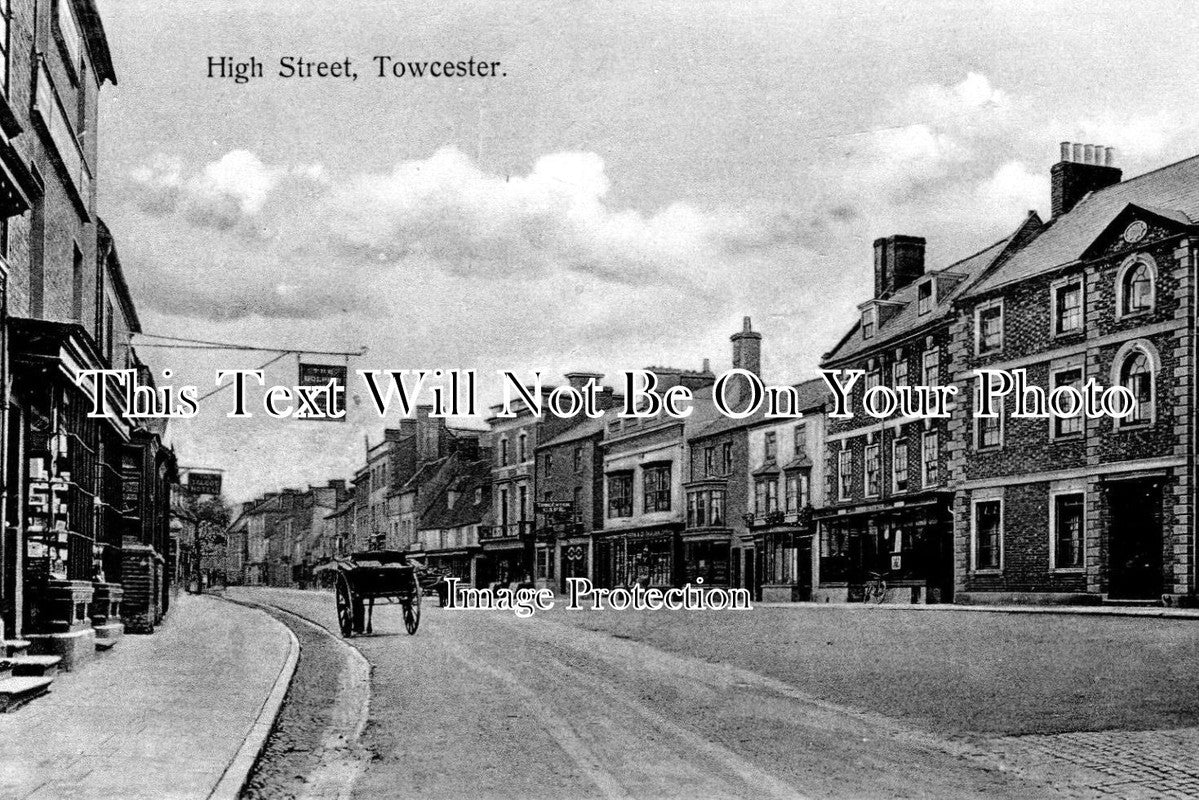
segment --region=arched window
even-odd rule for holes
[[[1123,265],[1118,275],[1118,293],[1119,303],[1118,312],[1121,317],[1149,312],[1153,309],[1155,302],[1155,291],[1156,269],[1151,258],[1143,254],[1129,258]]]
[[[1135,400],[1133,414],[1120,420],[1123,425],[1131,425],[1149,422],[1153,420],[1153,367],[1148,355],[1142,349],[1134,349],[1125,358],[1120,370],[1120,384],[1130,390]]]

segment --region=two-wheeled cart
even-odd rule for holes
[[[402,552],[380,550],[357,553],[334,560],[337,573],[335,584],[336,607],[340,631],[344,637],[365,633],[371,635],[373,611],[376,599],[401,604],[405,629],[411,635],[416,633],[420,620],[421,587],[416,567],[409,563]]]

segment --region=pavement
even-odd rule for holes
[[[151,636],[126,635],[116,646],[79,671],[57,675],[49,694],[12,713],[0,715],[0,797],[21,800],[95,800],[117,798],[128,800],[223,799],[236,797],[268,735],[298,659],[298,644],[288,628],[262,611],[206,596],[178,595],[163,625]]]

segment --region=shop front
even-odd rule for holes
[[[599,586],[607,588],[626,587],[636,584],[665,588],[682,584],[682,543],[679,535],[681,523],[650,528],[597,534],[595,542],[596,581]]]
[[[931,494],[901,504],[888,504],[854,513],[834,513],[825,515],[820,521],[821,527],[819,555],[819,592],[821,599],[854,602],[940,603],[952,601],[953,573],[952,530],[948,497]]]
[[[12,618],[4,620],[32,642],[31,651],[63,656],[62,667],[69,669],[90,658],[95,649],[94,615],[102,626],[119,623],[121,596],[121,538],[126,514],[121,471],[122,453],[132,431],[119,412],[100,419],[89,416],[94,404],[93,387],[88,381],[76,382],[84,369],[100,367],[102,363],[81,326],[36,320],[12,319],[9,325],[12,370],[11,401],[9,407],[9,450],[10,502],[14,565],[13,576],[22,584],[19,604],[5,597]],[[120,408],[118,397],[109,396],[110,408]]]

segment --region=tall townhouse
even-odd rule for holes
[[[762,419],[764,407],[742,420],[723,416],[688,428],[686,470],[683,476],[686,508],[685,526],[681,535],[684,580],[709,586],[738,587],[748,589],[755,599],[760,599],[761,571],[754,571],[758,561],[754,536],[749,530],[746,501],[749,493],[745,466],[748,462],[748,430],[753,423]],[[761,376],[761,334],[753,330],[751,318],[744,317],[741,331],[732,334],[732,367]],[[738,375],[725,389],[730,408],[740,410],[749,397],[747,380]]]
[[[659,391],[681,384],[694,392],[692,416],[680,420],[661,413],[645,418],[624,418],[608,414],[603,442],[604,518],[602,530],[595,530],[593,580],[602,587],[630,586],[635,583],[663,587],[683,584],[687,570],[683,540],[685,521],[684,471],[687,465],[687,436],[711,423],[717,413],[710,397],[715,377],[706,364],[700,372],[660,367],[647,368],[656,376]],[[703,557],[693,548],[693,556]]]
[[[1018,233],[944,269],[925,271],[925,239],[897,234],[874,242],[874,296],[859,306],[859,319],[821,363],[825,370],[862,370],[865,374],[854,386],[850,418],[828,417],[825,438],[826,503],[816,516],[820,526],[819,570],[822,599],[839,601],[864,599],[866,584],[881,578],[886,583],[886,602],[949,602],[954,586],[953,493],[948,474],[951,443],[946,419],[892,416],[879,420],[862,413],[862,396],[873,386],[945,385],[953,376],[949,363],[954,299],[1020,237]]]
[[[86,416],[96,402],[97,386],[76,381],[83,369],[134,368],[145,383],[151,377],[128,342],[139,326],[111,236],[97,215],[95,196],[98,97],[102,84],[116,81],[102,24],[92,0],[29,0],[0,3],[0,297],[4,307],[3,350],[6,367],[2,374],[5,495],[0,572],[0,614],[4,637],[16,632],[32,642],[32,651],[61,656],[67,670],[95,653],[97,633],[102,639],[125,623],[136,630],[151,630],[166,610],[170,570],[169,485],[175,477],[174,457],[162,443],[163,427],[128,420],[118,391],[106,392],[109,413],[103,419]]]
[[[743,467],[739,465],[738,506],[744,510],[745,536],[749,545],[740,563],[751,566],[753,579],[745,584],[758,599],[775,602],[822,600],[818,542],[814,511],[824,505],[825,469],[824,448],[826,385],[822,378],[794,385],[790,411],[803,415],[795,419],[765,419],[763,412],[746,419],[747,444]]]
[[[556,435],[542,436],[536,449],[535,480],[537,495],[535,506],[534,584],[539,588],[547,587],[565,591],[565,579],[574,577],[589,578],[592,559],[591,546],[593,533],[603,528],[603,451],[601,445],[606,424],[605,417],[591,418],[581,416],[568,422],[569,426]],[[623,399],[609,387],[601,386],[603,375],[598,373],[573,372],[566,375],[569,385],[578,389],[593,381],[600,390],[597,394],[597,408],[610,415]]]
[[[957,486],[954,517],[957,600],[964,602],[1147,602],[1192,605],[1195,600],[1196,252],[1199,242],[1199,156],[1124,181],[1107,148],[1062,143],[1061,159],[1051,170],[1052,218],[1035,224],[1029,241],[990,268],[957,302],[960,310],[951,338],[956,378],[966,401],[954,415],[953,437],[961,443],[949,465]],[[1087,384],[1126,387],[1134,400],[1129,417],[1019,417],[1018,397],[1009,397],[995,418],[975,418],[975,369],[1025,370],[1029,385],[1048,390]]]
[[[458,578],[463,586],[476,586],[479,582],[479,569],[482,556],[479,537],[480,530],[490,525],[492,510],[491,494],[492,486],[490,453],[475,446],[464,446],[445,459],[435,480],[431,481],[424,492],[427,499],[417,524],[417,539],[408,555],[421,557],[428,566],[446,575]]]
[[[512,405],[513,417],[501,416],[502,405],[493,406],[487,439],[493,458],[492,481],[493,523],[481,532],[484,557],[481,564],[481,580],[485,585],[495,583],[531,582],[534,571],[534,460],[539,432],[543,429],[539,421],[523,402],[516,400]],[[542,399],[547,398],[553,387],[542,386]]]

